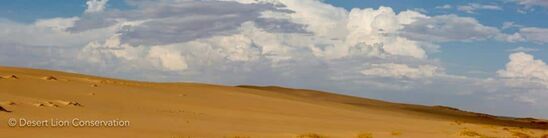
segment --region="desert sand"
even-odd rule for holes
[[[531,138],[548,138],[548,125],[544,119],[501,117],[464,111],[454,108],[442,106],[427,106],[395,103],[310,90],[294,89],[278,87],[238,86],[226,86],[190,83],[156,83],[131,81],[44,70],[7,67],[0,67],[0,137],[120,137],[213,138],[271,138],[319,137],[340,138],[367,138],[414,137],[418,138],[485,137],[503,138],[508,137]],[[126,120],[130,122],[129,126],[117,127],[34,127],[8,126],[9,118],[32,120],[72,120],[76,118],[83,120]]]

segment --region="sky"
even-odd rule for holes
[[[0,2],[0,65],[50,69],[134,80],[162,82],[193,82],[232,85],[270,85],[321,90],[397,102],[431,105],[446,105],[466,110],[508,116],[548,118],[548,0],[492,0],[488,1],[410,0],[402,1],[388,0],[173,0],[5,0]]]

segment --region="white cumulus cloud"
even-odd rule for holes
[[[187,65],[184,57],[182,57],[179,51],[174,51],[173,49],[169,49],[165,47],[160,46],[156,46],[151,48],[148,54],[148,57],[152,59],[158,59],[163,67],[169,70],[175,71],[179,71],[184,70],[188,68],[188,65]]]
[[[548,88],[548,65],[541,60],[535,59],[532,55],[521,52],[517,52],[519,53],[514,53],[509,56],[510,62],[506,65],[506,69],[497,71],[498,75],[504,78],[512,80],[512,83],[519,85],[530,82],[534,83],[538,83],[544,85]]]

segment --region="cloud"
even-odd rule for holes
[[[526,28],[522,28],[519,30],[519,34],[527,40],[533,42],[543,44],[548,43],[548,28],[544,28],[528,27],[524,27]]]
[[[476,19],[468,17],[461,17],[454,15],[442,15],[440,16],[436,16],[429,18],[418,19],[417,21],[410,24],[404,26],[402,33],[405,36],[414,40],[429,41],[441,42],[452,41],[466,41],[483,40],[487,39],[492,38],[500,34],[500,32],[497,28],[481,25]]]
[[[504,22],[501,28],[504,30],[506,29],[515,28],[522,28],[525,26],[517,24],[513,22]]]
[[[514,53],[509,56],[510,62],[506,66],[506,70],[500,70],[497,72],[499,76],[508,79],[512,81],[512,85],[522,86],[526,84],[533,83],[537,83],[543,85],[548,89],[548,65],[541,60],[537,60],[531,55],[527,54],[523,52],[517,52],[519,53]]]
[[[403,25],[414,22],[417,17],[427,17],[421,13],[413,11],[405,11],[398,13],[387,7],[359,9],[348,11],[316,1],[285,1],[277,4],[229,3],[238,6],[250,6],[273,5],[284,10],[267,8],[259,10],[256,18],[247,18],[240,23],[230,24],[230,18],[218,19],[221,26],[225,23],[230,25],[223,33],[212,33],[202,37],[189,38],[183,40],[176,34],[165,33],[166,37],[155,33],[188,28],[193,25],[171,25],[160,26],[153,23],[154,29],[134,29],[149,26],[147,23],[170,20],[188,20],[207,28],[209,20],[181,17],[177,14],[167,14],[161,18],[154,16],[145,20],[141,19],[129,20],[133,12],[126,12],[123,17],[127,19],[115,25],[121,30],[109,38],[90,42],[81,50],[79,55],[80,59],[106,68],[115,68],[116,64],[131,64],[135,67],[143,65],[145,69],[157,69],[164,72],[175,72],[179,74],[170,78],[177,80],[176,76],[184,76],[190,80],[208,82],[242,84],[259,82],[292,85],[291,82],[312,76],[323,78],[317,84],[330,82],[332,74],[325,66],[334,64],[341,67],[352,67],[352,63],[343,62],[349,58],[361,59],[376,58],[387,60],[398,58],[428,61],[426,49],[435,47],[432,43],[410,40],[397,34]],[[151,33],[150,38],[129,36],[137,40],[145,39],[153,42],[140,42],[125,38],[131,32],[143,34]],[[265,25],[265,21],[277,19],[276,25],[280,24],[291,28],[282,28],[277,30],[290,29],[286,31],[273,31],[272,25]],[[260,80],[265,72],[273,81]],[[221,72],[232,72],[233,76],[228,77],[226,73],[218,74]],[[190,32],[202,32],[198,30],[186,29]],[[201,6],[207,8],[219,8],[214,6]],[[120,67],[127,72],[128,67]],[[238,12],[230,14],[248,14]],[[99,28],[90,28],[90,30],[101,29]],[[232,9],[226,6],[226,10]],[[360,73],[357,69],[354,73]],[[198,14],[202,11],[197,9]],[[296,27],[301,29],[291,29]]]
[[[52,31],[57,31],[61,32],[73,26],[76,21],[80,19],[77,17],[71,17],[69,18],[60,18],[42,19],[38,20],[33,24],[38,28],[48,28],[54,30]]]
[[[414,22],[418,18],[426,16],[414,11],[406,11],[396,14],[391,8],[385,7],[381,7],[377,10],[369,9],[353,9],[349,14],[348,22],[346,26],[348,33],[345,39],[345,43],[351,45],[350,52],[357,52],[358,49],[355,50],[351,47],[362,48],[359,50],[367,50],[364,48],[374,48],[378,46],[380,50],[390,55],[409,56],[417,58],[426,58],[426,53],[421,46],[421,42],[410,40],[404,37],[397,35],[404,25]]]
[[[539,51],[539,49],[524,47],[518,47],[513,49],[509,49],[506,51],[511,52],[532,52]]]
[[[441,72],[440,68],[435,66],[429,65],[421,65],[415,68],[411,67],[407,66],[409,65],[401,64],[388,63],[384,64],[374,64],[370,65],[370,67],[361,71],[362,74],[367,76],[384,77],[389,77],[401,79],[411,79],[428,78],[433,77],[441,73]]]
[[[382,7],[378,10],[370,9],[348,11],[316,1],[285,1],[278,3],[247,3],[204,1],[187,1],[189,2],[162,4],[143,4],[136,2],[140,9],[124,12],[114,12],[105,13],[107,22],[117,19],[127,22],[129,21],[137,23],[123,26],[120,31],[122,41],[136,46],[143,45],[162,45],[189,42],[200,39],[206,39],[213,36],[238,34],[240,25],[251,21],[258,28],[269,32],[285,34],[295,34],[306,40],[295,45],[305,46],[313,51],[315,55],[330,59],[339,58],[356,54],[369,53],[373,56],[409,56],[417,58],[426,58],[426,52],[421,48],[422,42],[416,42],[395,35],[400,25],[410,23],[414,17],[420,17],[425,16],[417,12],[407,11],[397,14],[390,8]],[[97,18],[83,17],[71,30],[91,29],[86,24],[96,25],[105,22],[97,23]],[[272,27],[273,25],[287,27],[282,31]],[[377,16],[377,18],[369,18],[369,16]],[[146,10],[148,13],[139,13]]]
[[[447,4],[443,5],[437,6],[434,8],[441,9],[450,9],[453,7],[451,5]]]
[[[506,68],[497,72],[499,79],[491,79],[485,80],[479,83],[480,84],[487,87],[492,93],[496,93],[498,95],[491,98],[495,99],[509,99],[516,102],[515,105],[522,103],[527,105],[530,110],[539,110],[548,108],[548,102],[544,99],[548,98],[548,77],[548,65],[544,61],[536,59],[534,56],[523,52],[518,52],[510,55],[509,57],[510,61],[506,64]],[[542,115],[546,113],[538,113]]]
[[[167,69],[173,71],[179,71],[184,70],[188,68],[188,66],[186,63],[185,58],[181,56],[180,51],[175,51],[171,49],[169,49],[165,47],[152,47],[149,52],[148,57],[154,59],[158,59],[162,66]]]
[[[132,4],[137,5],[136,9],[124,11],[107,11],[99,14],[85,15],[72,27],[69,30],[73,32],[78,32],[100,28],[122,23],[133,22],[134,24],[123,26],[124,28],[120,30],[121,38],[125,41],[135,45],[149,45],[166,44],[190,41],[196,39],[219,35],[232,34],[239,25],[247,21],[254,21],[264,26],[271,26],[274,24],[296,27],[294,28],[281,28],[286,29],[299,30],[297,25],[277,19],[265,19],[261,17],[263,12],[270,11],[283,12],[283,11],[275,9],[274,5],[268,4],[243,4],[235,2],[223,1],[170,1],[162,2],[140,1],[133,1]],[[270,31],[277,31],[276,28],[270,27]]]
[[[515,0],[518,4],[527,6],[528,7],[537,6],[546,7],[544,8],[548,7],[548,1],[544,0]]]
[[[172,5],[162,5],[163,8],[156,8],[147,7],[148,11],[157,10],[157,11],[162,19],[150,20],[151,19],[157,18],[155,14],[147,19],[149,20],[138,26],[130,27],[125,31],[123,33],[122,39],[133,44],[143,44],[147,45],[154,44],[165,44],[189,41],[200,38],[206,38],[212,36],[230,34],[243,23],[247,21],[255,21],[263,23],[265,26],[278,20],[263,20],[260,18],[262,11],[273,10],[270,5],[260,4],[253,5],[234,3],[236,2],[210,2],[201,1],[197,2],[190,2]],[[284,24],[283,20],[275,23]],[[167,16],[170,18],[164,18],[161,16]]]
[[[89,0],[86,2],[87,8],[84,12],[87,13],[94,13],[103,11],[106,7],[106,5],[108,1],[109,0]]]
[[[97,63],[108,61],[108,59],[103,58],[118,58],[128,60],[132,60],[137,59],[143,57],[146,52],[145,50],[150,50],[145,47],[136,47],[122,42],[120,38],[120,34],[116,34],[108,38],[103,41],[95,41],[89,42],[83,49],[82,47],[81,59]]]
[[[205,39],[212,36],[238,34],[238,28],[242,23],[251,22],[260,29],[272,32],[301,34],[304,38],[309,40],[306,45],[316,56],[328,59],[333,59],[360,54],[365,54],[373,56],[408,56],[416,58],[426,58],[427,50],[435,50],[435,46],[430,40],[416,39],[404,34],[418,33],[423,34],[422,30],[405,32],[408,25],[413,24],[415,28],[422,27],[415,23],[432,18],[418,12],[412,11],[405,11],[398,13],[387,7],[381,7],[377,10],[373,9],[354,9],[350,11],[313,0],[309,1],[238,1],[243,3],[224,1],[192,1],[157,3],[145,1],[134,1],[133,4],[137,5],[138,9],[122,12],[115,11],[104,13],[105,18],[97,18],[93,16],[86,16],[77,22],[70,30],[85,30],[99,27],[88,27],[106,23],[111,24],[118,22],[135,22],[135,24],[123,26],[120,32],[122,41],[136,46],[141,45],[162,45],[192,41],[198,39]],[[452,36],[439,37],[439,41],[479,40],[488,38],[497,33],[496,29],[484,26],[474,20],[470,23],[458,24],[458,21],[446,23],[439,17],[431,17],[441,24],[469,26],[477,26],[468,30],[454,29]],[[465,21],[465,17],[451,16],[457,20]],[[432,34],[438,36],[442,35]]]
[[[337,7],[314,0],[296,1],[288,0],[290,1],[280,1],[280,4],[282,4],[289,10],[294,12],[288,15],[290,19],[294,22],[306,25],[308,30],[312,32],[316,35],[334,38],[338,38],[339,35],[344,35],[346,29],[340,29],[345,27],[345,23],[348,18],[348,11],[342,8]]]
[[[499,33],[495,38],[499,40],[502,40],[508,42],[523,42],[523,41],[527,42],[531,42],[539,44],[544,44],[548,43],[548,28],[528,27],[526,27],[521,25],[517,25],[511,22],[505,22],[502,28],[505,29],[512,28],[514,27],[519,29],[518,31],[513,34],[509,34]]]
[[[475,11],[480,10],[503,10],[502,8],[497,5],[489,5],[474,3],[470,3],[466,5],[461,5],[457,7],[457,10],[469,13],[475,13]]]

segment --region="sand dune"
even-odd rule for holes
[[[0,112],[12,112],[10,111],[9,111],[1,106],[0,107]]]
[[[403,104],[336,94],[318,91],[275,87],[239,86],[227,86],[187,83],[156,83],[129,81],[53,71],[7,67],[0,67],[0,108],[0,137],[174,137],[221,138],[225,137],[290,138],[300,137],[304,138],[337,137],[343,138],[426,137],[440,138],[447,137],[533,137],[544,138],[548,137],[548,125],[546,121],[532,118],[520,118],[502,117],[465,111],[445,106],[430,106]],[[130,125],[126,127],[9,127],[6,122],[11,118],[33,120],[72,120],[76,117],[80,120],[130,120]]]

